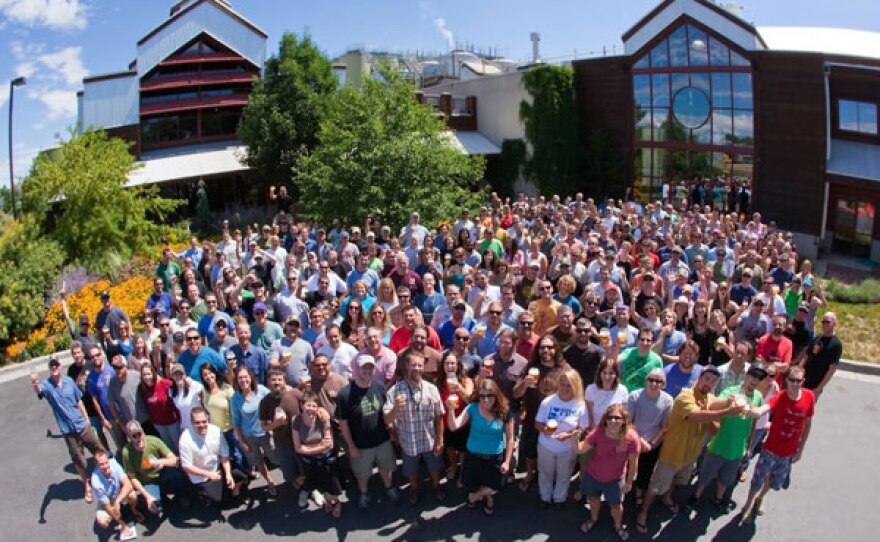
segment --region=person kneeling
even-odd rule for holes
[[[178,467],[178,458],[160,438],[145,434],[139,422],[133,420],[126,424],[126,432],[129,437],[129,442],[122,451],[123,466],[132,484],[134,494],[143,497],[146,509],[151,513],[162,514],[163,500],[169,490],[179,498],[183,497],[183,482],[181,473]]]
[[[109,528],[114,521],[120,529],[120,540],[129,540],[137,536],[134,527],[125,522],[122,515],[122,504],[126,501],[136,517],[140,516],[136,509],[137,501],[137,496],[132,490],[132,485],[122,468],[115,459],[110,458],[106,450],[100,449],[93,454],[97,467],[91,475],[91,483],[98,505],[98,509],[96,513],[96,522],[100,528]]]

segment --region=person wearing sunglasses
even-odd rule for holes
[[[813,391],[818,400],[826,386],[836,372],[842,353],[842,342],[836,334],[837,317],[835,313],[829,311],[824,314],[821,321],[821,334],[814,339],[802,358],[801,363],[805,370],[805,377],[804,388]]]
[[[659,456],[660,448],[664,436],[668,428],[669,418],[673,403],[673,398],[663,390],[666,384],[666,374],[663,369],[655,368],[648,373],[645,382],[645,388],[636,390],[629,394],[626,404],[627,411],[631,414],[634,426],[640,438],[640,452],[635,482],[636,496],[636,505],[641,505],[645,494],[648,489],[652,472]]]
[[[788,370],[785,377],[785,390],[771,397],[766,404],[758,408],[752,409],[751,416],[760,417],[770,411],[774,417],[761,451],[752,479],[747,500],[743,506],[741,513],[742,523],[750,523],[754,521],[754,516],[760,513],[763,499],[771,488],[776,492],[786,487],[790,476],[792,464],[800,460],[810,432],[811,424],[815,409],[815,395],[812,390],[804,389],[805,371],[803,367],[793,364]]]

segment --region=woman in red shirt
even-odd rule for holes
[[[163,441],[177,454],[180,434],[179,414],[170,396],[169,391],[173,381],[158,376],[151,364],[145,364],[141,369],[141,383],[139,387],[139,391],[146,405],[150,419]]]

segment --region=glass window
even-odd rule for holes
[[[649,55],[644,55],[632,66],[636,69],[646,69],[650,67],[650,62]]]
[[[675,95],[679,91],[684,88],[690,86],[688,74],[684,73],[676,73],[671,75],[671,95]]]
[[[656,68],[667,67],[669,64],[667,48],[667,41],[663,40],[653,48],[650,54],[652,67]]]
[[[691,141],[700,144],[705,144],[707,145],[712,143],[712,138],[711,123],[707,121],[701,126],[692,130],[691,133]]]
[[[744,57],[735,51],[732,50],[730,51],[731,63],[732,66],[751,66],[750,62]]]
[[[651,141],[651,110],[637,107],[635,113],[635,135],[637,141]]]
[[[712,95],[712,103],[713,107],[732,107],[731,90],[731,78],[729,73],[711,73]]]
[[[653,176],[661,179],[665,177],[666,173],[665,169],[666,167],[667,150],[659,148],[654,150],[654,159],[652,171]]]
[[[703,72],[699,72],[690,74],[691,87],[692,86],[704,92],[708,98],[710,94],[710,86],[709,82],[710,78],[708,73]]]
[[[752,95],[752,78],[750,73],[734,73],[732,76],[732,84],[734,103],[734,108],[751,109],[753,104]]]
[[[708,57],[708,37],[705,32],[691,25],[688,25],[688,33],[690,60],[690,66],[707,66],[709,62]]]
[[[636,170],[641,176],[650,176],[652,169],[652,163],[651,159],[652,149],[648,148],[642,148],[637,153],[637,162],[639,165]]]
[[[669,109],[665,107],[658,107],[653,109],[653,125],[654,129],[653,134],[653,140],[663,142],[668,140],[667,131],[670,120],[669,115]]]
[[[738,145],[744,145],[749,146],[753,145],[753,115],[752,111],[735,110],[733,113],[733,123],[734,143]]]
[[[654,106],[670,106],[669,85],[669,74],[655,74],[651,76],[652,78],[652,102]]]
[[[877,135],[878,131],[878,126],[877,105],[873,103],[861,102],[850,100],[839,100],[838,105],[839,129],[849,131],[873,135]]]
[[[680,26],[669,36],[669,45],[670,65],[674,67],[684,67],[688,65],[686,35],[685,26]]]
[[[650,83],[650,75],[636,75],[633,77],[634,85],[634,97],[636,105],[646,106],[651,106]]]
[[[688,128],[696,128],[702,126],[706,121],[710,112],[710,107],[708,99],[705,93],[696,87],[687,87],[676,94],[673,100],[673,111],[676,118],[682,125]]]
[[[727,66],[730,64],[729,57],[729,48],[715,38],[710,37],[709,39],[710,61],[712,66]]]
[[[727,109],[716,108],[713,110],[712,121],[713,132],[712,137],[712,143],[716,145],[728,145],[732,144],[733,132],[733,121],[732,112]]]

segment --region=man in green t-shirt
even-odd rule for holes
[[[125,426],[130,442],[122,449],[122,458],[123,468],[132,483],[133,490],[144,499],[147,511],[161,515],[163,497],[170,489],[175,495],[182,496],[183,478],[178,466],[178,458],[160,438],[145,434],[140,424],[136,421],[131,421]]]
[[[156,269],[156,276],[162,279],[165,292],[171,292],[174,282],[180,279],[181,270],[174,258],[174,254],[171,249],[166,247],[162,253],[162,259]]]
[[[637,390],[644,388],[647,375],[650,371],[656,368],[664,369],[661,357],[651,349],[654,342],[653,332],[649,329],[641,329],[638,334],[637,347],[625,349],[619,356],[618,361],[621,367],[622,383],[630,393]]]
[[[726,498],[727,488],[732,488],[737,480],[740,466],[749,449],[749,443],[753,435],[754,420],[749,414],[722,418],[718,432],[710,441],[700,469],[697,488],[690,502],[691,506],[697,505],[704,491],[713,479],[717,479],[715,497],[712,502],[723,513],[730,511],[732,502]],[[726,388],[710,406],[713,411],[728,408],[730,396],[739,404],[751,408],[760,407],[763,403],[763,395],[756,389],[760,381],[769,376],[763,363],[757,362],[750,367],[742,384]]]

